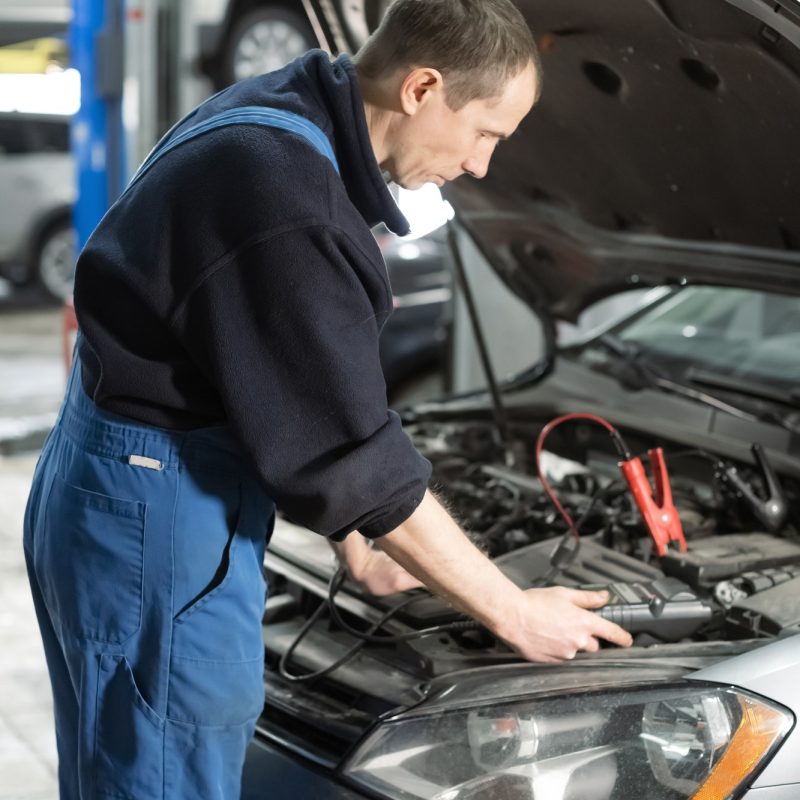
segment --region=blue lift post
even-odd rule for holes
[[[124,0],[73,0],[73,18],[69,35],[72,63],[81,75],[81,98],[80,109],[73,118],[71,144],[76,166],[78,197],[73,214],[77,235],[77,251],[82,249],[94,228],[111,205],[121,193],[127,180],[127,171],[122,120],[122,100],[124,61]]]

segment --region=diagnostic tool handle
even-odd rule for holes
[[[609,595],[609,604],[595,611],[598,615],[617,624],[632,633],[648,633],[665,641],[675,641],[691,634],[712,618],[712,608],[694,594],[689,586],[674,578],[664,577],[649,583],[615,583],[604,587]]]

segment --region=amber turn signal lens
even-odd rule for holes
[[[706,779],[692,796],[692,800],[725,800],[750,777],[782,738],[789,726],[786,715],[775,709],[760,703],[746,696],[739,696],[742,713],[741,720],[726,750]]]

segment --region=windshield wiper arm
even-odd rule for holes
[[[760,399],[779,403],[797,408],[800,404],[800,386],[789,390],[783,390],[766,387],[759,383],[740,377],[725,376],[714,372],[693,367],[688,370],[686,376],[693,383],[712,387],[751,396]]]
[[[602,345],[605,349],[627,365],[633,368],[642,379],[645,386],[653,386],[674,394],[692,399],[728,414],[749,421],[761,421],[765,416],[747,411],[707,393],[682,384],[664,375],[662,371],[650,361],[636,345],[622,340],[612,334],[602,333],[593,341]],[[770,414],[769,421],[777,421],[785,427],[789,427],[785,421]]]

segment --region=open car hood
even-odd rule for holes
[[[570,321],[589,303],[630,286],[690,282],[800,292],[800,53],[800,3],[790,0],[620,0],[613,4],[573,0],[519,0],[520,7],[536,35],[544,66],[544,90],[540,101],[512,138],[497,149],[488,176],[480,182],[466,176],[445,190],[462,223],[506,283],[536,309]]]

